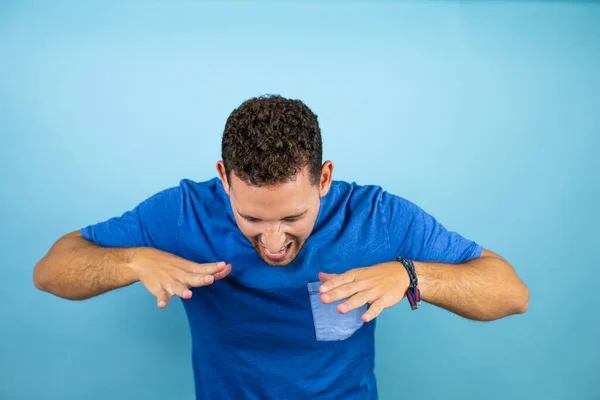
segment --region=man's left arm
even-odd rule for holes
[[[414,262],[421,298],[425,302],[435,305],[472,320],[489,321],[525,312],[528,307],[529,292],[527,287],[518,277],[511,265],[499,255],[484,249],[481,256],[459,264],[448,264],[429,262]],[[403,299],[410,285],[409,275],[401,263],[394,261],[367,267],[354,269],[342,274],[332,274],[320,273],[319,278],[325,283],[320,287],[321,299],[324,303],[330,303],[344,299],[348,299],[336,307],[340,313],[346,313],[369,303],[369,308],[362,316],[363,321],[368,322],[374,319],[385,309],[394,306]]]
[[[523,313],[528,309],[529,291],[526,285],[520,280],[512,266],[502,257],[488,250],[483,250],[482,256],[460,264],[445,264],[426,262],[414,262],[415,269],[422,300],[448,310],[469,319],[488,321],[505,317],[510,315]]]
[[[401,256],[414,262],[421,299],[469,319],[487,321],[525,312],[528,308],[529,290],[517,275],[513,267],[504,258],[457,234],[449,231],[433,217],[414,204],[396,196],[384,194],[381,202],[388,225],[391,259]],[[341,274],[319,273],[319,279],[325,283],[320,288],[322,302],[327,303],[348,299],[337,306],[338,312],[345,313],[369,303],[369,308],[361,318],[366,322],[376,318],[383,310],[401,302],[411,284],[407,270],[399,261],[394,261],[351,270]]]

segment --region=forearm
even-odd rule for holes
[[[96,245],[78,236],[67,235],[56,242],[45,257],[38,262],[34,270],[34,283],[37,288],[63,298],[74,300],[81,300],[93,297],[108,291],[129,285],[137,281],[136,275],[131,268],[132,259],[136,249],[132,248],[105,248]]]
[[[501,257],[494,255],[484,255],[463,264],[444,264],[415,262],[415,268],[419,281],[419,287],[422,300],[438,306],[469,319],[487,321],[502,318],[506,316],[525,312],[527,308],[529,295],[528,289],[518,277],[511,265]]]

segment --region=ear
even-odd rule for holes
[[[226,171],[224,164],[222,160],[221,160],[217,162],[216,167],[223,187],[228,196],[229,194],[229,189],[230,189]]]
[[[330,189],[331,185],[334,166],[331,161],[326,161],[322,166],[321,172],[320,185],[320,197],[324,197]]]

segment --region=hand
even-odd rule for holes
[[[224,262],[201,264],[190,261],[166,252],[151,248],[141,248],[134,256],[130,267],[149,292],[157,297],[157,304],[159,308],[165,308],[171,297],[176,295],[187,300],[192,297],[191,287],[198,287],[210,285],[216,280],[226,277],[231,271],[231,265]]]
[[[392,307],[402,300],[410,285],[410,278],[402,265],[396,262],[389,262],[367,267],[350,270],[342,274],[335,274],[319,273],[318,277],[323,283],[320,288],[322,302],[327,304],[344,299],[349,298],[346,302],[339,304],[336,309],[342,314],[361,307],[366,304],[370,305],[369,309],[362,315],[362,321],[368,322],[374,319],[386,308]]]

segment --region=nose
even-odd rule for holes
[[[278,253],[285,244],[286,240],[285,234],[279,228],[267,230],[263,235],[262,243],[267,249],[270,253],[274,254]]]

